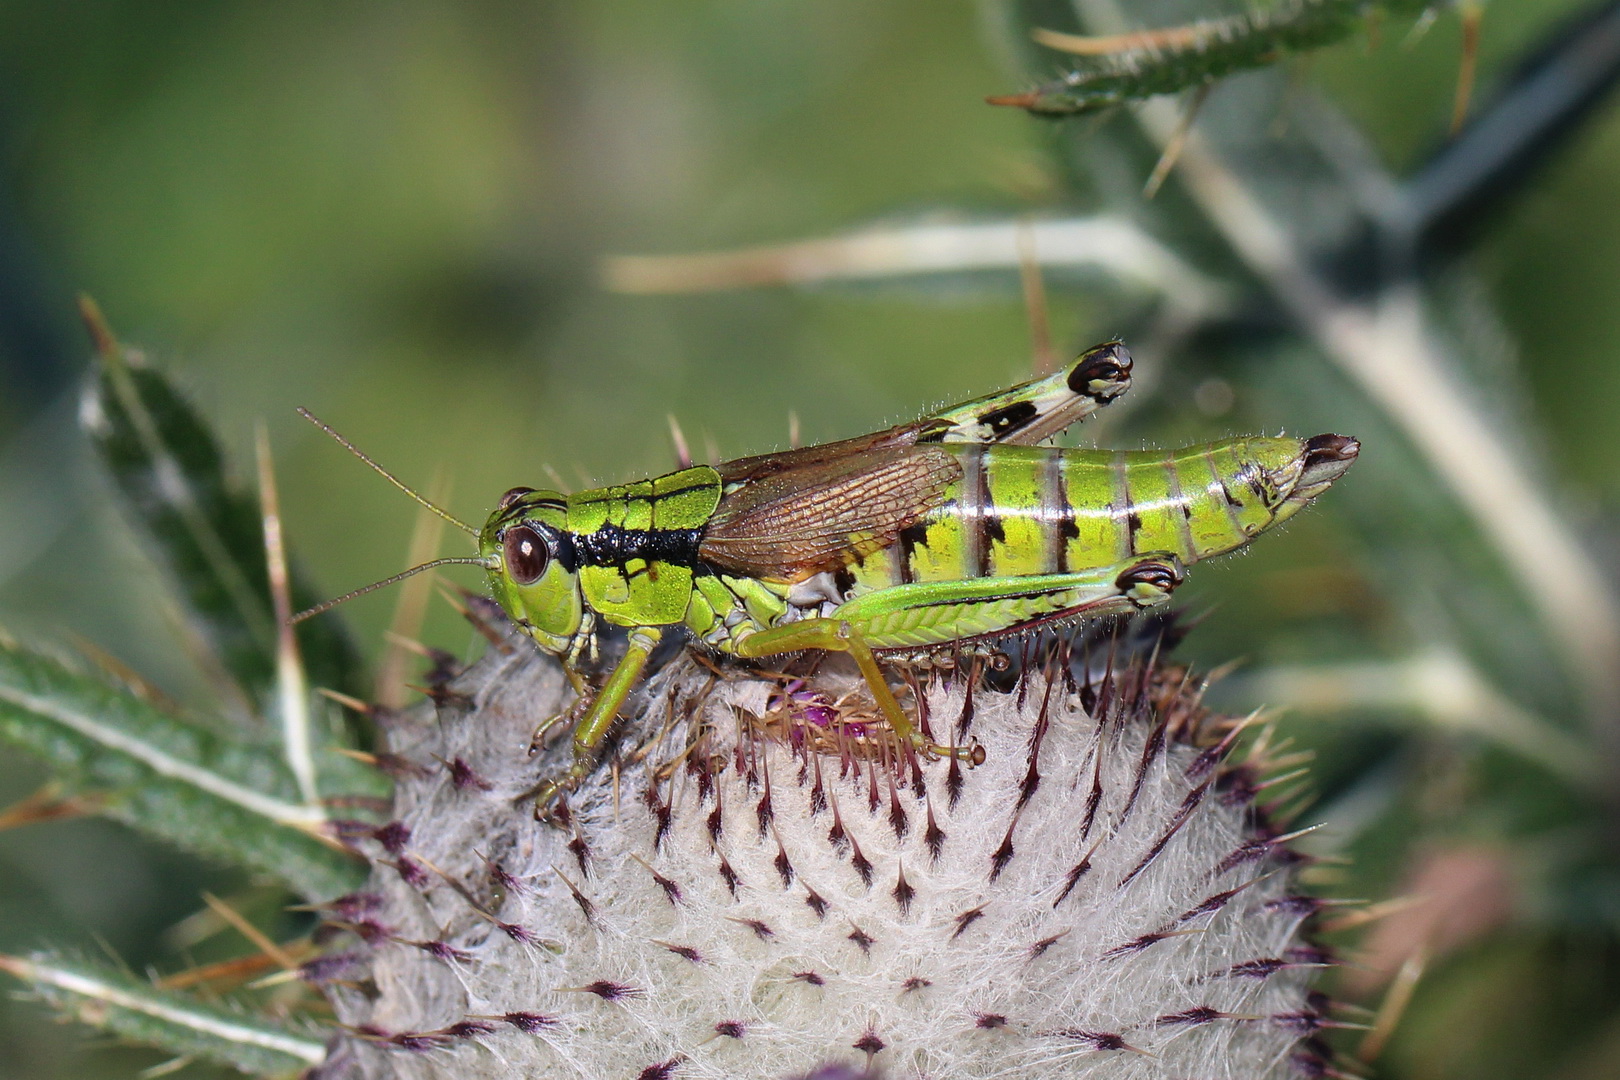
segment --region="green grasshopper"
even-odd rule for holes
[[[1113,341],[1088,350],[1064,370],[894,428],[848,440],[679,470],[653,479],[567,494],[518,486],[505,494],[481,530],[472,529],[390,480],[478,539],[478,557],[437,560],[405,574],[452,561],[482,565],[499,605],[542,650],[560,657],[577,691],[572,767],[541,796],[541,804],[591,771],[601,745],[664,634],[680,626],[707,649],[755,660],[807,649],[850,654],[895,737],[924,753],[972,758],[983,751],[934,744],[913,724],[888,684],[878,658],[984,641],[1061,621],[1133,613],[1166,602],[1191,563],[1235,549],[1301,510],[1349,468],[1360,447],[1355,439],[1326,433],[1312,438],[1235,438],[1167,452],[1082,450],[1037,445],[1105,405],[1129,388],[1132,360],[1122,344]],[[594,695],[582,674],[604,624],[628,629],[626,650]],[[324,424],[304,413],[368,463],[383,471]]]

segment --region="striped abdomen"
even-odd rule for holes
[[[1149,552],[1173,552],[1187,564],[1232,550],[1304,506],[1347,469],[1358,448],[1354,440],[1326,434],[1312,439],[1272,438],[1233,439],[1170,451],[1111,451],[976,445],[953,448],[963,472],[946,501],[901,535],[899,542],[866,558],[853,569],[855,583],[865,590],[910,582],[1064,573],[1106,566]]]

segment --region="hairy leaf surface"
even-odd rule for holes
[[[313,834],[325,823],[323,810],[296,802],[296,787],[274,749],[237,745],[163,712],[134,694],[77,673],[55,660],[19,648],[0,646],[0,737],[40,756],[77,792],[95,795],[100,812],[192,851],[280,879],[307,897],[322,898],[342,892],[361,876],[359,864]]]
[[[0,955],[0,969],[24,981],[56,1009],[83,1022],[131,1040],[179,1054],[232,1066],[251,1075],[271,1076],[288,1075],[320,1063],[325,1057],[324,1043],[306,1034],[296,1033],[266,1018],[204,1002],[185,994],[165,990],[108,965],[72,958],[40,955],[26,959]]]

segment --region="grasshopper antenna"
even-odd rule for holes
[[[321,603],[292,616],[288,621],[288,625],[294,625],[314,616],[321,614],[352,599],[398,582],[424,571],[448,564],[473,564],[489,568],[490,564],[480,557],[442,557],[416,566],[382,580]]]
[[[478,531],[436,505],[398,479],[360,450],[334,429],[303,407],[298,407],[296,412],[330,436],[352,454],[370,467],[422,506],[463,531],[475,537],[480,535]],[[387,584],[439,562],[418,567],[378,585]],[[300,614],[293,621],[299,621],[325,607]],[[335,604],[359,593],[354,593],[331,602]],[[475,559],[461,561],[481,561]]]

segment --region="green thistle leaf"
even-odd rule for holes
[[[361,865],[317,836],[326,823],[323,809],[297,802],[297,789],[278,752],[229,742],[163,712],[133,694],[80,675],[50,658],[0,643],[0,737],[42,757],[79,793],[93,795],[99,812],[187,849],[278,878],[308,898],[323,899],[347,890],[364,875]]]
[[[300,1072],[323,1061],[326,1055],[322,1041],[294,1032],[263,1017],[206,1004],[187,995],[161,989],[110,966],[76,959],[45,955],[23,958],[0,955],[0,969],[29,984],[50,1006],[89,1025],[140,1043],[155,1046],[175,1053],[232,1066],[250,1075],[279,1076]]]
[[[187,609],[227,669],[255,702],[267,700],[275,685],[276,628],[272,614],[260,516],[255,500],[228,479],[224,455],[208,426],[161,372],[140,365],[141,356],[119,344],[88,300],[84,312],[98,347],[99,363],[82,410],[83,421],[113,479],[174,580]],[[329,613],[302,623],[297,632],[312,684],[363,694],[360,657],[339,616]],[[313,605],[318,597],[293,568],[290,590],[295,608]]]

